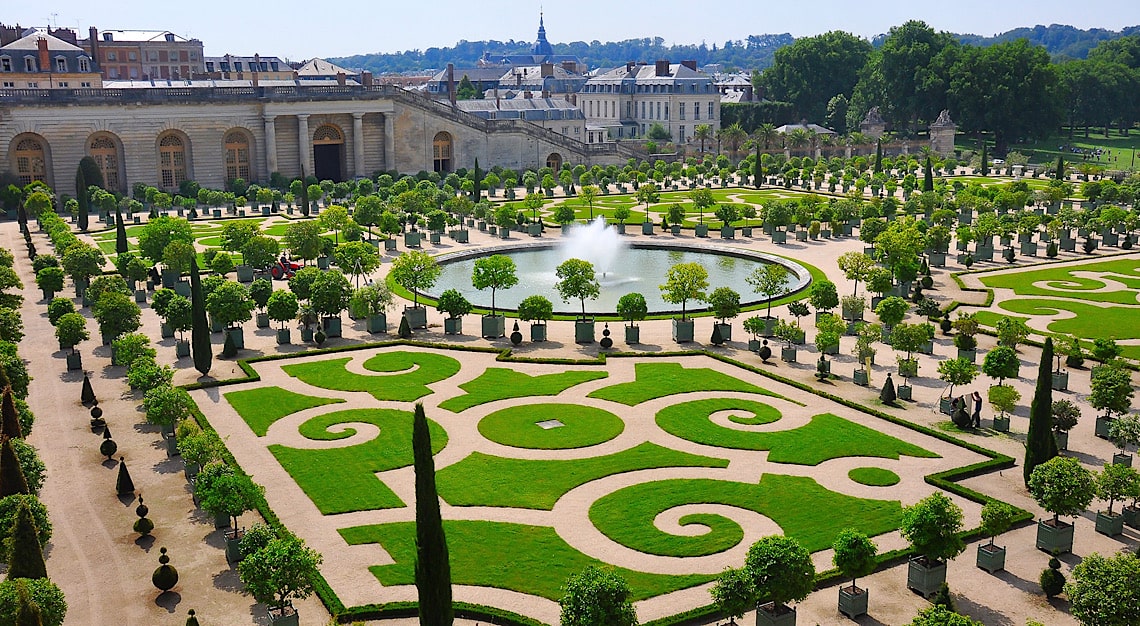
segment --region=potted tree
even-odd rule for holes
[[[834,355],[839,354],[840,340],[846,325],[839,317],[833,314],[826,314],[818,319],[816,323],[817,332],[815,340],[815,344],[817,349],[821,355]]]
[[[270,319],[280,324],[276,332],[278,345],[290,344],[290,330],[285,326],[287,322],[293,319],[297,315],[298,305],[297,297],[292,291],[281,289],[274,290],[267,301],[267,313]]]
[[[637,203],[645,205],[645,219],[642,226],[642,235],[653,235],[653,222],[650,218],[649,208],[651,204],[658,202],[660,196],[656,186],[652,183],[641,184],[637,189],[636,195]],[[603,186],[604,189],[609,187]]]
[[[979,330],[979,324],[974,314],[959,313],[959,317],[952,322],[952,327],[956,333],[954,343],[957,349],[957,354],[958,358],[964,358],[968,360],[973,364],[976,360],[976,354],[977,343],[975,336]]]
[[[669,229],[672,235],[679,236],[681,231],[682,225],[686,215],[684,208],[679,203],[673,203],[668,208],[663,219],[663,231],[666,224],[670,224]]]
[[[350,298],[349,305],[350,310],[356,318],[362,318],[366,320],[366,328],[369,333],[387,333],[386,311],[390,309],[393,303],[392,295],[385,282],[381,281],[370,284],[355,290]]]
[[[714,212],[715,216],[722,222],[721,235],[721,239],[735,239],[735,227],[731,224],[740,218],[740,212],[736,205],[732,203],[722,203],[717,206]]]
[[[547,341],[547,326],[546,321],[553,317],[553,305],[549,299],[540,295],[533,295],[525,298],[518,305],[517,313],[520,319],[530,323],[530,334],[532,342]]]
[[[555,287],[564,302],[568,302],[572,299],[579,299],[581,304],[581,314],[575,323],[575,342],[580,343],[592,343],[594,339],[594,318],[586,316],[585,301],[596,299],[600,293],[600,286],[595,276],[594,267],[589,261],[572,258],[565,261],[556,268],[557,281]]]
[[[911,545],[916,555],[909,560],[907,587],[928,598],[937,592],[946,580],[946,561],[955,557],[965,549],[965,544],[958,534],[961,529],[963,518],[962,510],[943,493],[937,492],[903,509],[901,532]]]
[[[940,362],[938,366],[939,378],[949,386],[944,396],[940,396],[939,407],[940,412],[947,415],[951,415],[954,387],[967,385],[974,381],[978,374],[978,367],[969,360],[960,357],[955,359],[948,359]]]
[[[174,456],[177,452],[177,440],[175,436],[175,425],[191,416],[193,402],[187,392],[183,389],[167,385],[160,385],[147,391],[144,396],[143,405],[147,422],[161,428],[163,438],[166,442],[168,456]]]
[[[994,538],[1008,530],[1017,516],[1018,511],[1013,507],[997,500],[991,500],[984,505],[982,512],[982,531],[991,538],[988,544],[981,544],[977,547],[976,566],[990,573],[1004,569],[1006,548],[994,545]]]
[[[621,318],[627,321],[625,328],[625,340],[627,344],[633,345],[639,343],[639,328],[634,322],[644,320],[648,313],[646,300],[642,294],[634,292],[625,294],[617,301],[616,312]]]
[[[742,569],[725,568],[718,577],[710,592],[714,602],[719,610],[730,620],[728,624],[735,624],[735,619],[742,617],[744,613],[755,605],[755,594],[750,581]]]
[[[299,617],[291,602],[310,596],[314,589],[313,583],[319,572],[318,568],[322,561],[321,555],[305,545],[303,540],[291,535],[269,540],[265,546],[246,555],[238,567],[239,577],[254,598],[268,607],[269,618],[271,626],[298,626]]]
[[[206,299],[206,309],[216,323],[222,326],[227,337],[236,349],[244,349],[244,335],[240,324],[251,319],[254,303],[250,297],[248,289],[236,281],[223,281]]]
[[[835,284],[827,279],[821,279],[813,282],[810,291],[809,299],[812,306],[816,311],[816,315],[817,321],[821,315],[832,312],[839,305],[839,299]]]
[[[326,337],[342,337],[342,324],[341,315],[348,306],[352,293],[352,287],[347,278],[338,270],[330,270],[320,274],[313,282],[311,292],[310,303],[317,314],[321,316],[321,326]]]
[[[874,364],[874,357],[877,351],[872,345],[881,338],[882,332],[880,325],[872,323],[859,323],[853,352],[857,362],[857,368],[853,374],[853,379],[856,384],[863,386],[869,385],[869,367]]]
[[[89,339],[89,332],[86,327],[86,318],[79,313],[73,312],[62,315],[56,322],[55,333],[61,348],[70,350],[66,357],[67,371],[82,370],[81,354],[76,350],[76,346],[81,342]]]
[[[505,316],[496,314],[496,304],[495,300],[497,289],[508,289],[518,284],[517,268],[515,262],[508,255],[497,254],[480,258],[475,261],[472,276],[472,286],[481,291],[489,288],[492,293],[492,302],[491,313],[482,317],[482,336],[491,340],[505,335]]]
[[[731,334],[732,328],[730,320],[738,316],[740,311],[740,294],[728,287],[718,287],[709,294],[707,302],[715,317],[720,321],[714,327],[718,330],[723,341],[731,341]]]
[[[778,298],[789,291],[787,282],[789,273],[786,267],[777,263],[770,263],[758,267],[745,278],[746,282],[753,287],[754,292],[763,295],[767,301],[765,318],[770,326],[764,336],[771,336],[777,319],[771,316],[771,309],[773,300]]]
[[[437,302],[437,310],[448,315],[444,322],[445,334],[462,334],[462,316],[470,313],[472,305],[460,292],[454,289],[448,289],[441,294]]]
[[[103,253],[96,247],[81,242],[69,246],[62,256],[61,263],[67,275],[71,277],[74,283],[77,297],[83,298],[88,284],[91,278],[102,273],[104,258]]]
[[[441,270],[435,259],[425,252],[412,250],[406,252],[393,261],[389,274],[395,282],[413,295],[413,307],[405,307],[404,314],[412,328],[425,328],[427,324],[427,309],[418,305],[418,295],[434,286],[439,277]]]
[[[876,566],[877,545],[863,533],[850,527],[839,532],[832,545],[833,551],[833,563],[845,579],[851,578],[851,586],[840,585],[838,607],[840,612],[849,618],[854,619],[867,613],[869,596],[869,590],[857,587],[856,582],[858,577],[867,575],[873,572]]]
[[[897,296],[889,296],[880,301],[874,309],[874,311],[882,324],[883,338],[884,341],[889,341],[894,327],[903,321],[910,306],[906,300]]]
[[[175,344],[177,358],[190,357],[190,342],[184,337],[184,333],[193,328],[193,305],[190,299],[175,293],[166,305],[164,316],[165,324],[178,335]]]
[[[761,348],[761,343],[759,336],[766,330],[766,321],[760,316],[752,316],[745,319],[743,323],[743,328],[751,337],[748,342],[748,349],[753,352],[757,352]],[[778,331],[779,325],[776,326]]]
[[[103,294],[93,307],[93,314],[98,323],[104,346],[108,345],[116,338],[123,334],[136,331],[140,326],[141,311],[136,303],[130,297],[118,292],[108,292]]]
[[[1006,414],[1013,411],[1021,397],[1019,392],[1013,386],[996,385],[990,387],[988,391],[988,400],[991,405],[999,414],[993,418],[993,429],[1000,432],[1008,432],[1010,427],[1010,419]]]
[[[692,300],[703,303],[707,297],[705,291],[708,286],[708,271],[698,263],[682,263],[673,265],[667,272],[665,284],[659,286],[665,301],[672,304],[678,304],[682,306],[681,317],[672,319],[672,335],[675,342],[681,343],[694,341],[694,322],[687,318],[687,301]]]
[[[1133,393],[1130,372],[1119,365],[1115,361],[1095,368],[1091,377],[1091,392],[1088,398],[1089,404],[1095,409],[1105,412],[1103,416],[1098,415],[1095,428],[1095,435],[1105,438],[1109,437],[1110,429],[1115,414],[1124,415],[1130,410]]]
[[[257,280],[253,280],[249,288],[249,295],[258,311],[256,315],[256,328],[268,328],[270,323],[270,319],[266,310],[269,298],[274,290],[271,281],[264,278],[258,278]]]
[[[795,626],[796,611],[786,603],[803,601],[814,588],[815,570],[810,553],[796,539],[777,535],[762,538],[749,548],[743,570],[750,581],[758,601],[765,602],[757,606],[757,625]]]
[[[1060,516],[1076,517],[1086,510],[1094,495],[1095,482],[1091,473],[1074,458],[1057,456],[1035,467],[1029,478],[1028,490],[1037,503],[1045,510],[1053,514],[1053,518],[1039,521],[1037,527],[1036,547],[1050,554],[1066,553],[1072,551],[1074,525],[1060,520]]]
[[[630,208],[623,206],[619,206],[614,209],[612,213],[613,217],[617,222],[614,226],[618,233],[623,235],[626,233],[625,228],[625,221],[630,217],[631,213]]]
[[[231,527],[225,534],[227,560],[232,562],[243,560],[239,544],[244,532],[238,525],[238,519],[244,512],[254,510],[264,497],[264,488],[256,484],[245,474],[232,471],[218,474],[202,485],[202,477],[213,464],[203,469],[199,476],[195,490],[202,509],[216,516],[215,525],[221,519],[226,519],[222,528]]]
[[[1113,420],[1109,428],[1109,439],[1120,448],[1120,453],[1114,454],[1112,463],[1132,467],[1132,455],[1128,453],[1128,446],[1140,446],[1140,415],[1134,414],[1128,414]]]
[[[898,358],[898,375],[904,379],[903,383],[898,386],[898,398],[904,400],[912,400],[911,386],[907,383],[907,379],[918,376],[918,360],[913,358],[913,353],[919,349],[927,339],[928,333],[923,324],[916,324],[900,323],[894,327],[891,333],[891,344],[894,350],[907,353],[905,358]]]
[[[1051,404],[1052,427],[1053,432],[1059,450],[1067,450],[1069,431],[1076,426],[1081,415],[1079,407],[1069,399],[1055,400]]]
[[[49,266],[41,269],[36,273],[36,281],[37,285],[42,291],[44,300],[49,302],[54,298],[54,294],[63,289],[65,275],[63,268],[56,266]]]
[[[1123,534],[1124,516],[1113,512],[1113,506],[1116,501],[1135,493],[1137,481],[1140,481],[1140,475],[1130,466],[1114,463],[1110,463],[1105,465],[1102,471],[1096,475],[1095,484],[1096,496],[1109,504],[1107,510],[1097,512],[1095,527],[1097,532],[1111,537]]]
[[[798,337],[800,330],[795,325],[784,320],[779,320],[776,325],[774,333],[775,337],[785,342],[785,344],[781,351],[781,360],[785,362],[792,363],[796,362],[797,356],[797,350],[795,346],[795,342]],[[750,318],[750,320],[757,320],[754,324],[759,326],[758,330],[762,331],[766,325],[763,319],[757,316]],[[757,345],[757,351],[761,347]]]

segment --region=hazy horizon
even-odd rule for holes
[[[485,0],[476,7],[453,0],[437,0],[429,10],[403,3],[380,3],[381,10],[361,0],[346,0],[330,10],[318,11],[290,0],[274,5],[239,3],[226,5],[226,12],[202,11],[202,5],[165,4],[128,0],[106,6],[72,0],[57,0],[50,8],[19,5],[0,12],[0,21],[9,25],[70,27],[86,37],[87,29],[167,30],[203,41],[207,56],[267,54],[294,60],[450,47],[463,40],[534,41],[537,31],[540,8],[544,8],[547,37],[553,43],[608,41],[661,37],[667,44],[716,44],[745,39],[750,35],[790,33],[797,38],[842,29],[869,39],[911,19],[922,19],[939,31],[990,36],[1016,28],[1055,24],[1115,30],[1140,23],[1140,3],[1115,0],[1097,5],[1097,12],[1087,6],[1059,0],[1039,0],[1033,4],[963,0],[951,6],[908,4],[903,12],[896,3],[879,0],[839,4],[818,0],[789,4],[728,0],[715,5],[715,10],[693,13],[691,1],[660,0],[647,10],[643,4],[581,0],[574,5],[512,0]],[[295,32],[294,25],[305,25],[305,32]]]

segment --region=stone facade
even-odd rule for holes
[[[929,128],[931,146],[931,150],[936,153],[943,156],[953,156],[955,147],[955,137],[957,126],[950,118],[948,110],[943,110],[937,119]]]
[[[588,126],[608,129],[610,137],[615,139],[644,137],[653,124],[660,124],[668,131],[673,141],[687,142],[698,125],[709,125],[715,132],[720,126],[720,94],[709,75],[699,71],[692,61],[674,65],[667,61],[658,61],[653,65],[629,63],[589,79],[578,96],[578,106],[584,111]]]
[[[886,123],[881,114],[878,106],[874,106],[868,112],[860,124],[860,132],[866,136],[873,140],[877,140],[885,134],[886,128]]]
[[[114,171],[118,188],[125,191],[138,182],[174,191],[183,179],[195,180],[205,187],[221,188],[238,174],[252,182],[267,182],[272,171],[291,177],[308,174],[337,181],[392,170],[400,172],[445,171],[473,167],[476,158],[485,169],[496,165],[516,169],[543,167],[552,162],[570,164],[619,164],[629,156],[616,144],[590,145],[522,120],[487,120],[392,86],[360,87],[309,87],[95,90],[55,90],[47,98],[39,91],[15,90],[0,93],[0,168],[67,189],[81,157],[98,152]]]

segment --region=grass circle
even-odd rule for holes
[[[536,404],[508,408],[497,411],[481,419],[478,425],[479,433],[488,440],[510,447],[533,449],[571,449],[596,445],[613,439],[624,431],[624,422],[617,416],[607,411],[589,406],[561,404]],[[546,429],[537,424],[549,420],[557,420],[564,425]]]
[[[852,480],[863,485],[881,487],[897,485],[901,479],[895,472],[884,469],[872,467],[854,468],[849,472],[848,477]]]

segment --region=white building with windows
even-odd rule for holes
[[[659,61],[652,65],[630,62],[623,66],[599,73],[587,81],[578,97],[578,104],[584,113],[588,127],[606,129],[609,139],[643,138],[654,124],[660,124],[675,142],[687,142],[698,125],[707,124],[715,131],[720,127],[720,95],[709,75],[698,70],[695,62],[685,61],[679,64],[672,64],[668,61]]]
[[[26,30],[20,38],[0,48],[0,89],[79,89],[102,87],[101,76],[92,57],[83,49],[48,33],[46,29],[32,28]]]

